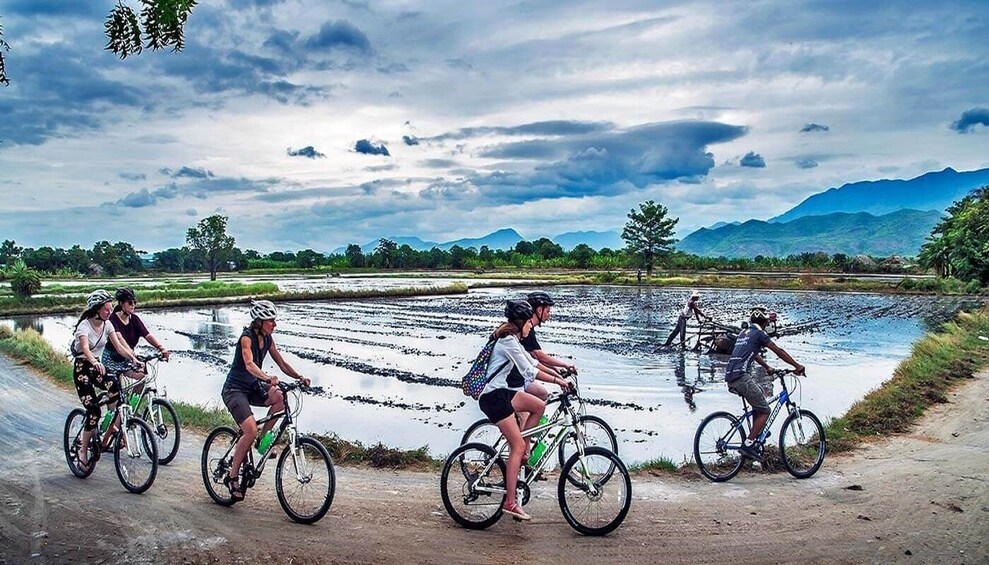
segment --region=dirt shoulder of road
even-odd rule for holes
[[[277,504],[270,469],[244,502],[230,508],[215,506],[206,495],[199,473],[201,434],[184,434],[178,459],[160,470],[153,488],[143,496],[126,494],[117,480],[110,460],[102,460],[91,478],[81,481],[69,473],[61,450],[64,415],[78,404],[75,396],[6,357],[0,358],[0,563],[124,562],[433,563],[619,563],[723,562],[727,561],[860,563],[865,562],[985,563],[989,557],[989,488],[985,472],[989,465],[989,372],[982,372],[949,395],[949,402],[933,408],[910,433],[875,442],[850,455],[829,458],[814,478],[798,481],[784,474],[743,473],[727,484],[642,475],[633,478],[633,507],[621,528],[605,538],[582,537],[568,527],[557,506],[555,476],[537,486],[528,509],[535,519],[525,525],[505,518],[486,531],[468,531],[456,526],[441,507],[437,473],[397,472],[338,466],[336,497],[328,515],[312,527],[290,522]]]

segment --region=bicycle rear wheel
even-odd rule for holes
[[[176,411],[168,401],[157,397],[145,408],[142,417],[151,427],[158,442],[159,464],[166,465],[172,461],[177,454],[180,443],[180,423]]]
[[[485,529],[497,522],[502,515],[502,505],[506,495],[504,492],[486,492],[486,488],[499,488],[504,491],[506,469],[504,461],[497,456],[492,447],[479,443],[469,443],[454,450],[445,462],[441,475],[441,497],[448,514],[460,525],[469,529]],[[486,474],[482,474],[490,464],[490,468]]]
[[[817,472],[823,463],[826,450],[826,441],[824,429],[817,416],[806,410],[792,412],[784,422],[780,435],[779,446],[781,459],[784,466],[790,474],[797,478],[808,478]]]
[[[624,520],[630,508],[632,492],[629,473],[620,458],[612,452],[602,447],[588,447],[583,456],[574,454],[563,467],[558,487],[559,504],[565,519],[575,530],[584,535],[604,535],[616,529]],[[580,478],[576,481],[571,480],[572,476]]]
[[[114,462],[118,477],[125,488],[132,493],[139,494],[148,490],[153,484],[157,474],[158,460],[157,446],[153,432],[148,424],[138,418],[130,418],[122,430],[118,431],[113,439]]]
[[[596,446],[605,448],[618,455],[618,444],[615,433],[602,418],[591,415],[584,415],[579,418],[578,424],[586,447]],[[561,432],[569,434],[559,445],[558,451],[559,463],[561,469],[570,458],[577,453],[577,440],[571,427]],[[578,474],[570,478],[575,481],[581,480]]]
[[[218,504],[229,507],[235,501],[224,483],[224,479],[230,470],[235,443],[239,437],[238,432],[229,427],[221,426],[211,431],[204,444],[201,459],[201,473],[207,493]]]
[[[497,425],[485,418],[476,421],[467,428],[462,437],[460,444],[464,445],[468,443],[481,443],[492,447],[501,436],[501,432]]]
[[[736,417],[728,412],[715,412],[706,417],[697,429],[694,440],[694,458],[702,474],[710,480],[719,482],[730,480],[740,471],[743,463],[743,458],[738,450],[744,439],[743,430]]]
[[[296,449],[286,448],[279,457],[275,478],[276,493],[280,504],[288,516],[298,523],[311,524],[321,519],[329,509],[335,492],[335,473],[331,458],[325,447],[313,438],[301,437],[297,439]]]
[[[88,469],[83,470],[79,465],[78,452],[82,449],[81,438],[87,415],[84,409],[76,408],[70,412],[66,420],[64,430],[63,445],[66,461],[72,473],[79,478],[87,478],[93,473],[99,454],[92,448],[94,443],[90,440],[90,445],[85,447],[88,452],[86,453],[89,464]],[[93,437],[98,436],[98,431],[94,430]]]

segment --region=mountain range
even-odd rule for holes
[[[427,241],[413,236],[395,236],[383,238],[396,242],[399,247],[406,244],[418,251],[427,250],[437,247],[443,250],[448,250],[455,246],[466,248],[473,247],[479,250],[483,245],[493,250],[499,249],[506,250],[514,248],[517,243],[525,239],[515,230],[511,228],[505,228],[477,238],[466,238],[444,242]],[[549,238],[553,242],[559,244],[566,252],[582,243],[586,244],[596,250],[606,247],[617,249],[625,247],[619,233],[614,231],[601,232],[589,231],[568,232]],[[361,245],[362,252],[368,254],[374,251],[379,244],[380,240],[376,239]],[[346,247],[339,247],[331,253],[342,254],[346,251]]]

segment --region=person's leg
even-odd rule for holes
[[[525,431],[537,425],[545,410],[545,402],[538,397],[528,392],[521,391],[515,394],[512,400],[512,407],[517,412],[526,412],[529,414],[522,423],[521,431]]]
[[[269,408],[268,413],[269,416],[284,410],[284,399],[282,391],[276,387],[271,387],[268,391],[266,404]],[[276,418],[266,421],[260,434],[263,435],[273,428],[278,419]]]
[[[686,335],[687,318],[681,316],[678,320],[677,331],[679,335],[679,343],[681,347],[685,347]]]
[[[231,465],[230,474],[231,478],[237,478],[240,474],[240,468],[257,435],[257,425],[254,417],[252,414],[238,424],[243,432],[235,447]]]
[[[527,442],[522,436],[513,414],[497,422],[497,426],[509,444],[510,452],[506,467],[505,485],[507,492],[503,507],[513,509],[518,505],[516,491],[518,476]]]
[[[86,412],[86,418],[84,422],[83,431],[80,438],[81,442],[78,458],[80,465],[87,467],[89,463],[88,454],[88,447],[95,429],[96,429],[102,412],[96,400],[97,396],[90,376],[92,367],[84,360],[76,359],[73,365],[73,381],[81,402]]]
[[[108,372],[101,376],[97,373],[95,376],[95,380],[98,386],[107,390],[108,396],[108,402],[107,407],[108,411],[114,411],[121,397],[121,390],[118,376]],[[104,449],[108,448],[110,440],[120,427],[119,416],[115,416],[113,421],[110,423],[104,436],[101,440],[101,444]]]

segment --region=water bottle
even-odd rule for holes
[[[129,403],[132,410],[136,410],[142,396],[136,393],[132,393],[130,397]]]
[[[528,462],[529,466],[535,467],[547,449],[548,432],[545,432],[540,438],[530,455]],[[539,421],[538,426],[544,425],[548,422],[548,418],[544,414]]]
[[[108,428],[112,420],[113,416],[113,411],[108,411],[104,416],[101,422],[99,427],[101,432],[105,432]]]
[[[262,437],[258,444],[257,450],[259,454],[264,454],[272,444],[275,438],[273,431],[267,431]]]

